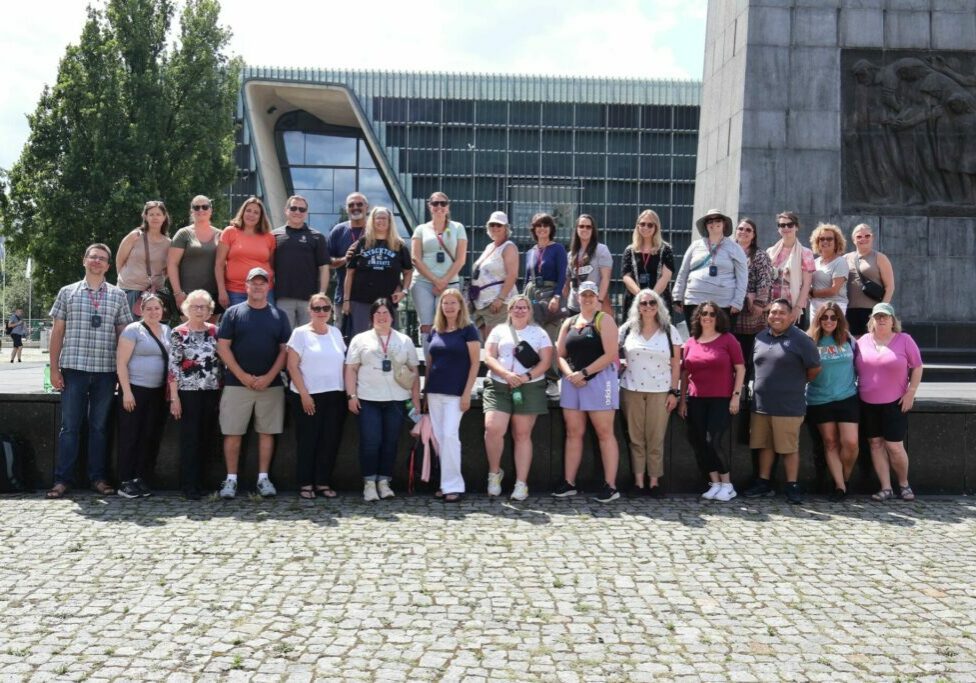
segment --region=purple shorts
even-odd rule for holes
[[[583,388],[577,388],[564,378],[560,383],[561,389],[560,404],[562,408],[584,411],[616,410],[619,406],[619,389],[617,368],[613,363],[592,377]]]

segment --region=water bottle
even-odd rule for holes
[[[523,395],[520,387],[513,389],[512,394],[512,401],[515,406],[521,406],[523,402]]]
[[[417,410],[412,402],[409,398],[405,403],[405,407],[407,411],[408,416],[414,423],[418,423],[420,421],[421,417],[419,410]]]
[[[50,363],[46,363],[44,367],[43,374],[43,391],[46,393],[54,393],[54,389],[51,382]]]

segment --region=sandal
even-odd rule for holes
[[[872,499],[879,502],[883,502],[892,499],[894,496],[892,489],[881,489],[876,493],[872,495]]]
[[[905,485],[907,486],[901,487],[900,494],[901,499],[905,501],[915,501],[916,497],[912,489],[909,485]]]
[[[69,489],[67,485],[62,483],[55,483],[51,489],[47,491],[45,495],[47,499],[60,499],[65,497]]]
[[[324,498],[334,498],[338,495],[331,487],[327,486],[321,486],[316,489],[316,494]]]
[[[442,490],[443,489],[439,489],[434,493],[434,497],[438,499],[442,499],[444,498],[444,494]]]
[[[443,495],[442,502],[447,503],[457,503],[461,501],[462,497],[461,493],[449,493]]]
[[[307,500],[312,500],[316,498],[316,494],[314,489],[310,486],[306,486],[299,489],[299,498]]]
[[[114,495],[116,491],[106,480],[97,480],[92,485],[92,489],[100,495],[107,496]]]

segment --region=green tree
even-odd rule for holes
[[[172,44],[166,44],[176,7],[172,0],[108,0],[101,9],[90,7],[78,44],[67,47],[54,85],[43,92],[35,111],[28,116],[31,133],[19,160],[9,172],[9,208],[2,226],[10,252],[34,257],[34,296],[50,299],[61,285],[81,277],[80,255],[87,243],[105,242],[115,249],[122,237],[138,223],[144,201],[161,198],[171,209],[174,227],[184,224],[184,210],[193,194],[214,196],[219,213],[222,192],[234,179],[235,110],[240,78],[241,60],[226,55],[231,33],[219,24],[220,6],[218,0],[186,0],[179,22],[179,32]]]

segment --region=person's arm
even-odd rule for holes
[[[401,288],[401,294],[400,299],[404,298],[410,289],[414,272],[411,266],[411,268],[403,270],[401,272],[402,283]]]
[[[170,246],[167,253],[167,267],[166,271],[168,276],[177,307],[181,308],[187,294],[182,290],[182,283],[180,278],[179,265],[185,253],[185,249],[177,247]]]
[[[512,373],[502,365],[498,358],[498,343],[494,342],[486,343],[485,350],[485,357],[484,362],[489,371],[499,376],[507,378]]]
[[[813,298],[829,298],[837,295],[841,288],[842,287],[846,287],[848,278],[846,277],[836,277],[832,279],[832,286],[819,289],[813,289],[812,294]]]
[[[600,324],[601,328],[600,332],[603,349],[603,354],[590,364],[584,368],[590,376],[597,374],[616,360],[618,356],[618,329],[616,324],[610,315],[604,313],[600,318]]]
[[[345,365],[344,374],[344,381],[348,402],[348,410],[354,414],[358,415],[360,411],[360,406],[357,392],[358,388],[358,372],[361,364],[349,364]],[[419,405],[419,401],[414,404]]]
[[[328,288],[330,281],[331,274],[329,265],[321,265],[319,268],[319,291],[324,292],[328,292]]]
[[[471,394],[480,366],[480,342],[477,339],[467,342],[467,347],[469,351],[470,364],[469,373],[461,398],[461,409],[464,413],[470,408]]]
[[[131,251],[139,237],[139,230],[137,229],[126,235],[120,243],[116,255],[116,268],[117,272],[122,270],[126,264],[130,255]]]
[[[654,291],[663,295],[669,283],[674,272],[674,264],[673,253],[671,249],[668,245],[662,245],[659,251],[659,258],[663,261],[661,267],[661,276],[654,285]]]
[[[680,385],[678,407],[678,412],[681,418],[687,418],[687,402],[689,379],[687,370],[683,366],[680,371]]]
[[[675,309],[680,310],[683,308],[685,290],[690,271],[690,266],[697,242],[693,241],[686,251],[679,269],[672,292],[674,305]]]
[[[417,235],[420,233],[416,231],[411,241],[411,248],[410,252],[414,267],[420,274],[429,281],[433,282],[437,279],[423,261],[423,239]]]
[[[232,351],[232,340],[219,337],[217,344],[217,354],[227,370],[240,381],[242,385],[249,388],[253,388],[253,383],[257,380],[256,376],[246,373],[236,360]]]
[[[747,259],[744,252],[739,245],[728,239],[728,246],[732,252],[733,272],[735,286],[730,304],[730,312],[734,315],[741,312],[745,298],[748,285],[748,270]]]
[[[445,286],[450,283],[456,278],[466,262],[468,239],[458,239],[456,245],[454,260],[443,279]]]
[[[882,301],[886,303],[890,303],[893,297],[895,290],[895,279],[892,266],[890,260],[883,254],[877,251],[877,261],[881,282],[885,290]]]
[[[899,400],[899,404],[903,413],[907,413],[912,409],[917,390],[922,378],[923,371],[923,367],[920,365],[911,370],[909,378],[909,384],[904,395]]]
[[[354,265],[354,261],[350,259],[347,263],[343,284],[343,291],[342,310],[343,314],[348,314],[351,309],[351,294],[356,272]]]
[[[771,262],[767,254],[760,249],[757,249],[753,257],[753,270],[755,275],[756,289],[754,304],[761,310],[765,310],[770,303],[772,283],[772,267]]]
[[[61,392],[64,388],[64,382],[59,363],[61,350],[62,350],[66,326],[64,319],[55,318],[53,322],[49,344],[50,374],[52,387],[56,390]]]
[[[568,256],[563,246],[557,244],[546,249],[544,254],[553,260],[552,265],[556,271],[555,286],[554,293],[547,307],[551,314],[558,311],[565,296],[564,291],[568,285],[567,271],[568,267]]]
[[[218,291],[218,303],[225,308],[229,305],[229,297],[227,291],[225,278],[226,262],[229,252],[229,246],[222,238],[217,246],[215,260],[215,275]]]
[[[818,376],[822,369],[822,366],[814,366],[806,369],[806,376],[807,382],[811,382]]]
[[[174,332],[170,334],[170,345],[168,357],[168,364],[167,381],[169,389],[169,406],[170,414],[177,420],[181,419],[182,411],[181,403],[179,395],[178,374],[180,365],[183,359],[183,346],[178,333]]]
[[[612,268],[611,266],[600,267],[599,271],[601,278],[598,294],[598,301],[602,304],[607,301],[612,274],[611,272]]]
[[[635,296],[639,293],[640,289],[634,270],[634,256],[632,246],[627,246],[624,251],[622,258],[621,275],[621,279],[628,293]]]
[[[733,366],[735,375],[733,393],[730,400],[729,410],[731,415],[736,415],[740,412],[741,396],[746,371],[744,363],[738,363]]]
[[[674,337],[678,335],[676,330],[670,329],[665,332],[672,337],[672,355],[670,359],[670,390],[677,391],[680,396],[681,377],[681,346],[680,342],[675,342]],[[673,393],[669,393],[666,400],[666,410],[669,412],[673,411],[678,404],[678,397]]]
[[[500,289],[498,297],[491,302],[491,311],[494,315],[498,313],[515,285],[518,277],[519,266],[518,251],[513,243],[509,243],[503,251],[502,258],[505,270],[505,279]]]
[[[122,336],[117,343],[117,349],[116,358],[118,382],[122,393],[122,402],[124,410],[131,412],[135,409],[136,403],[132,392],[128,368],[128,363],[132,356],[135,345],[134,341]]]
[[[286,351],[287,357],[286,364],[289,377],[291,381],[295,386],[298,391],[301,400],[303,411],[308,415],[314,415],[315,411],[315,405],[314,400],[309,393],[307,389],[300,369],[301,355],[297,350],[289,346]]]
[[[581,374],[570,367],[566,358],[566,339],[572,318],[568,318],[562,323],[557,340],[557,366],[559,370],[565,378],[575,385],[580,386],[584,381]]]

